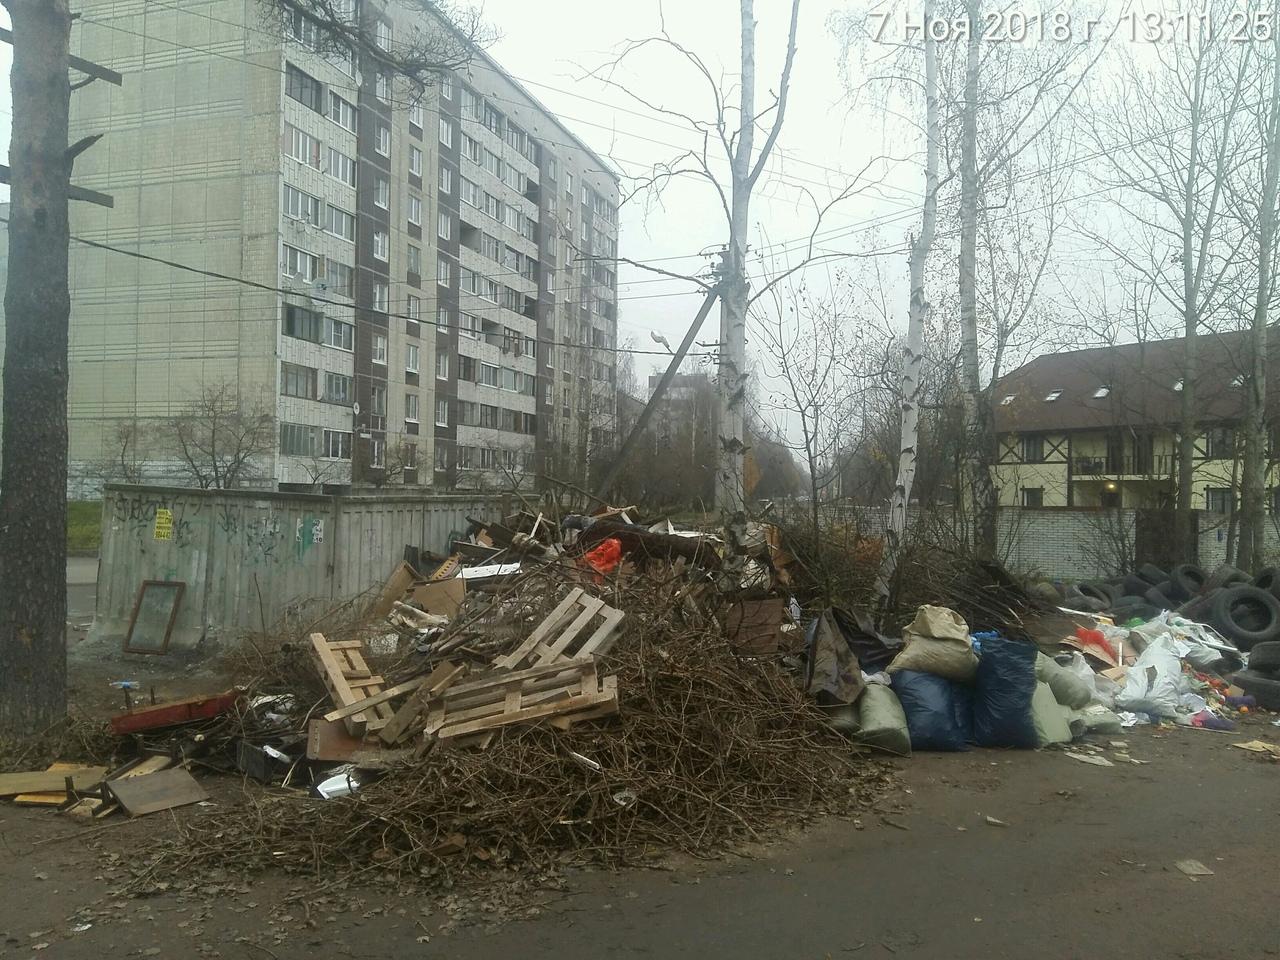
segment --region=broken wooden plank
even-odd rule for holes
[[[566,699],[529,707],[442,727],[436,734],[442,741],[470,734],[549,717],[571,713],[584,708],[596,707],[609,702],[616,702],[616,687],[601,691],[579,694]]]
[[[417,690],[427,678],[420,676],[388,688],[378,693],[330,711],[324,715],[324,719],[330,721],[340,720],[374,707],[403,695]]]
[[[68,795],[65,789],[60,790],[35,792],[19,794],[12,799],[14,803],[21,806],[58,806],[68,801]],[[46,773],[62,772],[64,776],[81,768],[80,763],[54,762],[46,769]]]
[[[176,763],[170,756],[156,755],[135,760],[109,773],[104,779],[104,784],[114,780],[127,779],[146,775],[164,770]],[[119,809],[119,804],[99,796],[82,797],[61,812],[77,817],[99,819],[109,815]]]
[[[240,697],[239,691],[231,690],[212,695],[200,695],[166,702],[135,707],[111,718],[110,723],[112,732],[119,736],[212,718],[230,711]]]
[[[306,755],[308,759],[329,762],[348,762],[365,769],[383,769],[409,758],[413,752],[413,747],[391,748],[370,737],[358,738],[351,736],[341,721],[327,721],[322,718],[312,718],[309,723]]]
[[[375,688],[381,684],[381,677],[373,678],[359,650],[345,646],[334,650],[322,634],[313,632],[310,637],[312,651],[322,678],[330,692],[335,707],[342,708],[380,692]],[[383,710],[374,706],[371,717],[367,709],[342,718],[351,736],[363,737],[373,723],[381,727],[393,714],[389,709]],[[360,674],[366,682],[354,683]],[[355,691],[355,687],[362,688],[358,695]]]
[[[555,629],[583,595],[583,588],[575,587],[534,630],[526,640],[513,652],[494,661],[494,666],[502,668],[512,668],[521,663],[551,631]]]
[[[103,766],[90,766],[76,765],[70,770],[52,770],[9,773],[0,775],[0,796],[13,796],[26,793],[65,791],[66,782],[69,777],[75,790],[88,790],[100,783],[110,768]]]
[[[206,800],[208,795],[185,769],[176,767],[145,775],[106,782],[106,788],[130,817],[137,817]]]
[[[391,611],[393,603],[401,599],[406,591],[416,581],[422,579],[409,563],[401,562],[393,571],[384,584],[378,596],[370,610],[370,616],[379,619],[385,617]]]
[[[429,699],[438,694],[466,672],[466,666],[445,661],[437,666],[413,695],[401,707],[383,729],[379,732],[379,737],[384,744],[390,745],[401,739],[417,721],[425,710]]]

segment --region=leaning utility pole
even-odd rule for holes
[[[13,122],[8,174],[11,185],[3,390],[2,473],[0,477],[0,735],[29,735],[47,729],[65,717],[65,675],[68,326],[70,309],[68,269],[70,173],[76,156],[99,138],[91,137],[68,147],[70,40],[71,15],[68,0],[2,0],[12,20],[13,65],[11,74]],[[75,59],[76,69],[118,83],[119,75]],[[94,194],[96,203],[111,200]]]

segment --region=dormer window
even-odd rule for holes
[[[1103,385],[1098,388],[1093,395],[1093,399],[1101,399],[1106,398],[1109,394],[1111,389],[1109,385]]]
[[[1044,402],[1053,402],[1060,398],[1063,392],[1063,389],[1055,389],[1047,394],[1044,399]]]

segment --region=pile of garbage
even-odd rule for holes
[[[961,751],[971,746],[1032,749],[1080,741],[1090,734],[1116,734],[1131,726],[1167,723],[1218,730],[1233,730],[1238,717],[1258,708],[1280,709],[1280,700],[1256,695],[1255,674],[1242,667],[1262,652],[1263,684],[1280,692],[1280,643],[1260,644],[1250,656],[1208,626],[1169,611],[1119,626],[1111,617],[1085,618],[1072,610],[1077,626],[1055,643],[1034,643],[993,630],[975,631],[952,609],[924,604],[904,631],[901,643],[874,634],[867,623],[839,610],[828,610],[812,628],[816,650],[833,652],[815,663],[830,665],[818,692],[834,725],[858,742],[898,756],[917,751]]]
[[[1173,611],[1190,620],[1204,622],[1244,652],[1258,643],[1280,640],[1280,568],[1267,567],[1252,577],[1225,563],[1211,573],[1194,564],[1181,564],[1166,572],[1152,564],[1143,564],[1127,576],[1059,585],[1043,583],[1035,587],[1042,598],[1080,611],[1105,612],[1120,622],[1149,621],[1165,611]]]

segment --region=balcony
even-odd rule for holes
[[[1100,479],[1122,477],[1166,478],[1173,475],[1174,457],[1170,454],[1121,457],[1075,457],[1072,461],[1072,476],[1079,478],[1096,477]]]

